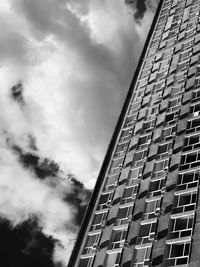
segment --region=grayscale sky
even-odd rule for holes
[[[117,119],[130,84],[132,77],[155,11],[156,1],[148,0],[148,6],[142,1],[133,1],[132,6],[126,4],[122,0],[0,0],[0,22],[1,26],[0,43],[0,156],[1,163],[0,170],[0,217],[9,221],[14,228],[35,215],[43,233],[47,236],[51,236],[56,240],[53,257],[55,262],[66,263],[75,238],[76,228],[72,222],[76,210],[64,201],[64,196],[70,192],[71,184],[65,180],[65,175],[72,174],[88,189],[92,189],[96,179]],[[37,155],[38,165],[45,157],[58,164],[60,181],[52,182],[52,175],[46,175],[44,179],[38,179],[34,169],[26,166],[23,154]],[[20,85],[14,95],[13,86]]]

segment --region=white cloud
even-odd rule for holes
[[[57,254],[62,250],[64,257],[62,258],[63,263],[67,263],[67,260],[70,254],[70,247],[72,247],[73,241],[75,234],[68,230],[73,227],[71,221],[73,214],[72,210],[67,206],[63,199],[65,195],[70,189],[70,185],[68,184],[63,185],[58,181],[58,185],[56,190],[49,185],[47,181],[42,181],[36,178],[34,174],[24,169],[18,161],[17,158],[9,149],[5,144],[6,143],[3,139],[3,134],[1,134],[0,154],[1,154],[0,160],[1,164],[0,169],[0,216],[7,219],[15,226],[27,220],[33,216],[36,216],[44,234],[51,236],[58,241],[56,243],[54,256],[56,261],[59,261]]]
[[[31,134],[36,140],[39,155],[57,161],[64,173],[72,173],[88,187],[93,188],[112,131],[120,110],[132,76],[132,71],[135,66],[152,14],[149,10],[146,14],[141,24],[137,25],[123,0],[89,1],[63,1],[43,0],[39,1],[25,0],[10,1],[2,0],[0,4],[1,21],[3,24],[0,41],[4,45],[0,47],[0,57],[2,64],[0,68],[0,110],[1,165],[0,170],[0,214],[15,224],[22,222],[34,214],[38,216],[44,233],[58,238],[62,242],[55,247],[55,260],[62,260],[63,250],[70,251],[71,243],[67,240],[75,238],[73,232],[65,230],[64,225],[71,222],[72,212],[63,202],[61,191],[52,191],[48,184],[37,180],[30,171],[24,170],[13,153],[6,147],[5,136],[11,138],[13,142],[21,147],[26,151],[30,150],[27,140],[27,135]],[[25,106],[20,106],[9,98],[9,89],[19,81],[23,81]]]

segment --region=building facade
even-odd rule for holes
[[[200,8],[200,0],[161,0],[159,5],[134,77],[99,175],[95,189],[69,263],[69,267],[118,267],[170,266],[195,267],[200,266],[200,207],[199,188],[200,166]]]

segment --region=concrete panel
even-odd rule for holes
[[[177,134],[182,134],[186,131],[187,123],[187,119],[188,118],[184,119],[178,121],[177,130]]]
[[[170,167],[170,171],[175,171],[173,170],[178,169],[180,163],[181,157],[181,152],[178,152],[180,153],[172,154],[171,158]]]
[[[163,93],[163,97],[166,98],[164,97],[169,97],[171,93],[172,87],[166,87]]]
[[[184,135],[180,135],[182,136],[176,136],[173,148],[174,153],[176,153],[180,151],[180,149],[181,151],[184,143]]]
[[[148,159],[151,160],[155,158],[158,151],[158,144],[152,144],[150,147],[148,155]]]
[[[137,144],[139,139],[139,135],[134,135],[131,139],[129,145],[129,150],[134,149],[135,148]]]
[[[111,226],[107,226],[104,230],[103,228],[103,231],[100,242],[100,251],[106,251],[109,245],[112,231],[112,224]]]
[[[138,120],[140,120],[144,118],[145,118],[147,110],[148,109],[144,108],[140,110],[138,116]]]
[[[150,100],[150,95],[149,95],[145,97],[144,97],[142,102],[142,106],[144,106],[148,104],[149,104]],[[152,91],[152,88],[151,89]]]
[[[162,112],[166,110],[168,106],[169,102],[169,101],[170,100],[166,99],[162,101],[160,107],[160,112]]]
[[[141,130],[143,125],[143,121],[139,121],[141,122],[137,122],[134,129],[134,133],[136,133],[136,134]]]
[[[151,176],[151,174],[153,170],[154,161],[149,161],[151,162],[146,162],[145,167],[143,174],[143,179],[146,179]]]
[[[130,169],[131,166],[129,166],[127,167],[122,169],[121,175],[120,176],[119,181],[121,181],[128,178],[128,176]]]
[[[154,130],[153,135],[153,139],[152,137],[153,141],[157,142],[158,140],[159,142],[159,140],[161,136],[162,131],[162,127],[160,127],[155,129]]]
[[[187,104],[183,106],[182,107],[180,113],[180,119],[182,119],[188,116],[190,109],[190,103]]]
[[[164,123],[166,114],[166,112],[163,113],[158,115],[156,122],[156,126],[158,127],[159,126],[163,123]]]
[[[93,267],[101,267],[99,266],[103,267],[104,260],[105,256],[105,252],[100,251],[98,252],[97,252],[94,260]]]
[[[191,101],[192,97],[192,91],[189,91],[184,93],[182,103],[185,104]]]
[[[194,85],[195,81],[195,77],[191,77],[191,78],[187,80],[186,85],[186,91],[190,90],[190,88],[191,90]]]

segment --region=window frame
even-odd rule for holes
[[[126,237],[128,229],[127,227],[122,227],[124,228],[115,228],[112,230],[111,239],[109,247],[110,250],[114,249],[118,249],[123,247],[126,240]],[[115,239],[115,235],[117,235],[117,232],[121,232],[120,234],[120,238],[116,240]]]
[[[95,212],[92,222],[91,226],[90,227],[90,231],[94,231],[102,229],[102,228],[105,224],[108,213],[108,212],[109,211],[105,210],[102,212]],[[102,215],[101,219],[99,223],[95,223],[95,219],[97,216],[101,215]]]

